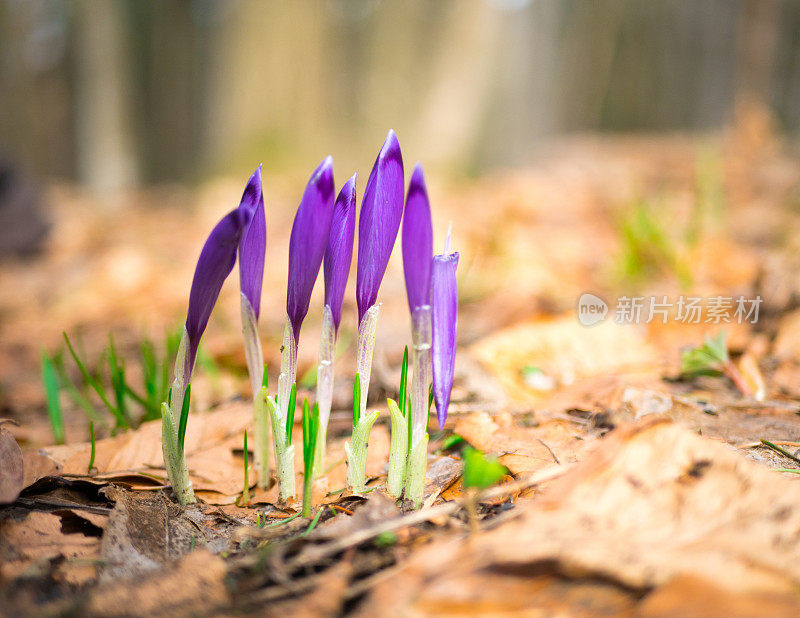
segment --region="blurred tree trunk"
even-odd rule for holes
[[[139,176],[133,137],[128,86],[131,78],[123,26],[123,5],[116,0],[99,1],[79,0],[73,4],[76,33],[76,139],[79,178],[97,194],[107,194],[112,191],[131,187],[137,184]]]

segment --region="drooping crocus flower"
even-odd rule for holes
[[[365,482],[366,448],[370,429],[379,413],[375,411],[369,415],[365,415],[379,307],[376,303],[379,288],[395,243],[402,216],[404,183],[402,154],[395,132],[390,130],[376,160],[366,184],[359,221],[359,237],[356,292],[359,317],[357,375],[360,395],[357,408],[354,412],[354,426],[351,442],[345,445],[347,460],[347,484],[355,491],[362,491]]]
[[[238,249],[241,299],[241,314],[246,358],[254,399],[254,461],[258,475],[258,483],[261,488],[267,488],[269,480],[269,433],[270,423],[264,404],[258,400],[264,369],[262,348],[258,333],[258,326],[266,247],[266,225],[264,201],[262,191],[261,166],[259,166],[249,180],[241,202],[253,210],[253,215],[249,224],[243,233]]]
[[[387,266],[398,233],[403,211],[404,178],[402,156],[398,140],[394,131],[390,130],[374,164],[366,185],[359,220],[359,236],[356,293],[360,322],[366,311],[376,303],[379,288]]]
[[[458,307],[456,272],[459,256],[459,252],[449,253],[449,237],[442,255],[433,256],[431,280],[432,288],[432,346],[433,392],[437,410],[437,417],[440,428],[443,428],[446,418],[454,376],[456,345],[457,311]]]
[[[250,222],[255,211],[255,205],[260,196],[260,191],[251,190],[249,184],[239,207],[233,210],[220,220],[212,231],[202,249],[196,267],[190,291],[189,304],[185,326],[185,335],[188,344],[184,361],[182,379],[184,387],[189,382],[195,362],[200,339],[205,329],[224,282],[235,264],[238,246],[243,232]]]
[[[342,305],[352,259],[355,224],[356,198],[356,175],[353,175],[343,186],[336,200],[324,262],[325,298],[317,375],[317,403],[319,412],[318,433],[315,443],[315,454],[313,468],[316,474],[321,474],[324,466],[324,455],[326,447],[326,436],[331,407],[333,388],[333,367],[336,337],[341,319]]]
[[[196,267],[190,291],[187,317],[175,364],[175,376],[170,393],[170,401],[162,404],[162,451],[169,480],[180,503],[187,504],[196,501],[187,469],[183,441],[188,405],[184,402],[195,362],[200,339],[205,329],[224,282],[234,266],[239,245],[243,232],[250,224],[260,197],[260,183],[253,182],[248,184],[239,207],[230,212],[217,223],[202,248]]]
[[[333,159],[329,155],[316,169],[309,180],[294,220],[289,242],[289,265],[287,296],[287,319],[284,332],[281,359],[281,373],[278,380],[277,422],[272,424],[279,429],[273,432],[274,445],[281,499],[286,500],[294,496],[294,476],[293,447],[290,442],[291,434],[287,427],[294,415],[294,410],[289,410],[292,388],[296,380],[297,360],[297,349],[301,325],[308,311],[311,296],[323,259],[328,242],[334,207]]]

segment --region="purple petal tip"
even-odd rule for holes
[[[403,209],[404,180],[402,155],[397,137],[394,132],[390,130],[381,148],[366,184],[359,221],[359,240],[356,291],[359,314],[359,321],[370,307],[375,304],[380,286],[399,230]]]
[[[336,200],[330,229],[330,233],[324,260],[325,304],[330,307],[337,332],[340,323],[343,300],[351,264],[354,238],[356,201],[356,175],[354,174],[343,186]]]

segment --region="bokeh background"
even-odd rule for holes
[[[501,397],[488,380],[465,386],[464,371],[474,364],[499,373],[512,396],[526,396],[525,367],[544,368],[558,385],[592,371],[614,371],[627,360],[587,361],[594,349],[622,348],[615,333],[602,345],[573,332],[538,349],[539,333],[525,344],[515,331],[496,341],[493,334],[521,323],[567,315],[582,292],[631,293],[765,294],[764,320],[800,307],[797,228],[800,209],[800,2],[793,0],[455,0],[424,1],[330,0],[283,2],[248,0],[0,0],[0,415],[19,419],[18,440],[41,444],[51,441],[41,377],[41,355],[61,355],[66,373],[79,385],[80,375],[63,350],[62,329],[101,373],[111,330],[134,378],[140,341],[148,336],[160,351],[165,333],[182,325],[195,258],[210,226],[237,203],[251,170],[263,162],[269,241],[261,326],[267,362],[276,367],[284,313],[288,234],[307,175],[327,153],[334,154],[337,184],[357,171],[359,196],[388,128],[398,132],[408,172],[416,161],[424,163],[433,205],[437,247],[452,220],[455,247],[462,252],[459,374],[454,407]],[[226,286],[205,338],[201,377],[193,396],[200,408],[246,392],[235,273]],[[400,259],[396,250],[381,291],[384,304],[376,354],[376,398],[393,384],[409,329]],[[351,276],[341,336],[345,350],[337,375],[351,377],[355,282]],[[312,309],[303,329],[300,353],[301,372],[314,368],[320,316]],[[86,423],[73,398],[62,395],[69,439],[85,439]],[[696,343],[705,333],[691,331],[669,345]],[[321,306],[320,285],[311,307]],[[351,386],[343,381],[343,407]]]
[[[479,174],[495,168],[529,163],[551,136],[578,132],[715,131],[731,123],[737,103],[752,99],[765,106],[782,129],[795,134],[800,125],[800,4],[795,0],[597,0],[457,0],[429,1],[332,0],[285,2],[254,0],[4,0],[0,5],[0,148],[12,162],[39,177],[69,179],[98,192],[165,182],[196,182],[214,173],[250,170],[253,160],[263,161],[268,170],[307,169],[321,152],[334,152],[345,169],[367,164],[389,125],[397,131],[406,150],[429,165],[453,174]]]

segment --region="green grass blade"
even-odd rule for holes
[[[65,443],[65,434],[63,416],[60,401],[60,388],[57,375],[51,359],[42,351],[41,361],[42,367],[42,374],[46,395],[48,413],[50,420],[55,442],[60,445]]]
[[[406,411],[407,375],[408,373],[408,346],[405,346],[401,368],[400,387],[398,395],[398,401],[400,405],[400,411],[405,417]]]
[[[191,395],[191,384],[187,385],[187,386],[183,401],[179,420],[178,439],[180,451],[184,449],[185,436],[188,419],[189,408]]]
[[[90,460],[88,466],[87,473],[91,474],[94,467],[95,458],[96,452],[96,441],[95,436],[94,425],[93,421],[89,421],[89,428],[91,445]]]
[[[62,332],[63,336],[71,355],[79,369],[86,383],[93,388],[103,403],[115,417],[118,426],[126,428],[130,427],[125,418],[120,412],[109,400],[104,388],[101,383],[92,377],[85,365],[80,359],[74,349],[66,333]]]
[[[246,505],[249,503],[249,457],[248,448],[247,431],[245,428],[244,433],[243,458],[244,458],[244,476],[243,499],[243,504]]]
[[[353,404],[353,428],[358,424],[360,413],[360,378],[359,374],[356,374],[354,383]]]
[[[294,419],[296,408],[296,384],[292,384],[288,406],[286,431],[287,433],[287,446],[291,444],[293,429]]]
[[[323,505],[319,510],[312,521],[307,530],[303,532],[300,536],[304,537],[310,534],[314,529],[319,521],[319,520],[325,508]]]

